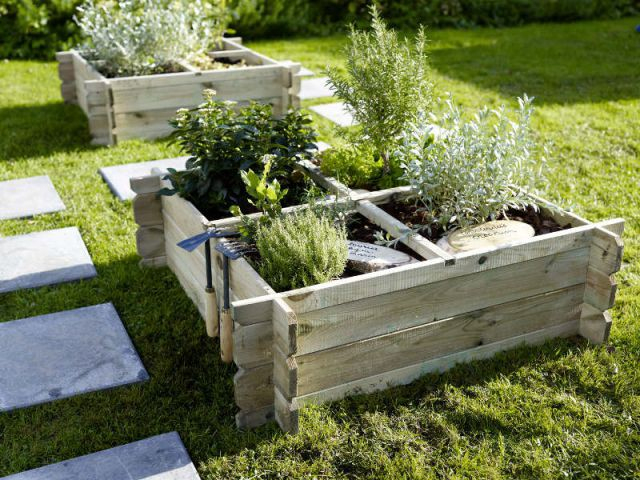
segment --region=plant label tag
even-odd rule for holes
[[[414,258],[404,253],[394,249],[374,244],[357,241],[348,241],[348,267],[358,272],[365,273],[386,269],[417,262]]]
[[[511,220],[499,220],[497,221],[492,221],[471,227],[456,230],[449,235],[441,238],[436,244],[449,253],[457,253],[490,248],[525,240],[534,236],[535,234],[533,227],[523,222]]]

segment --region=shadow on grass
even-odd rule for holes
[[[0,466],[0,475],[13,473],[98,451],[171,431],[178,431],[196,465],[219,457],[236,455],[244,449],[254,449],[279,437],[281,432],[273,423],[254,430],[244,431],[236,429],[234,417],[237,411],[233,394],[234,366],[221,363],[218,340],[206,337],[203,320],[173,274],[167,268],[142,269],[137,266],[138,256],[127,255],[105,265],[96,265],[99,274],[93,280],[14,292],[3,297],[4,311],[0,321],[4,321],[109,302],[114,304],[150,376],[150,380],[141,384],[96,392],[19,410],[0,416],[0,432],[4,433],[4,447],[16,453],[9,462]],[[328,406],[329,411],[346,411],[351,422],[355,413],[389,412],[391,418],[398,409],[424,402],[430,412],[447,409],[442,393],[449,386],[475,388],[524,367],[557,360],[575,351],[576,345],[570,341],[557,340],[544,347],[524,348],[500,354],[495,359],[459,366],[443,375],[428,375],[409,385],[374,394],[351,397]],[[458,421],[474,430],[485,430],[492,420],[470,412],[467,417]],[[496,425],[489,428],[515,436],[520,434],[508,425]],[[343,417],[338,413],[333,418]]]
[[[574,24],[569,28],[563,25],[531,25],[526,27],[507,29],[458,32],[449,32],[445,35],[436,35],[445,41],[444,48],[435,48],[431,53],[431,64],[443,75],[487,89],[508,97],[520,96],[524,93],[536,97],[536,104],[585,103],[640,98],[640,63],[632,59],[640,57],[640,45],[638,34],[633,30],[634,20],[614,22],[585,22]]]
[[[90,145],[90,137],[87,118],[78,106],[59,103],[51,103],[38,105],[5,107],[0,108],[0,161],[13,160],[41,156],[49,156],[58,152],[65,152],[98,148]]]

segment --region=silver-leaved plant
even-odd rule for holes
[[[93,0],[88,0],[78,7],[78,15],[73,17],[85,39],[85,43],[78,48],[82,54],[107,76],[143,75],[170,71],[176,67],[180,61],[191,61],[203,57],[221,38],[227,26],[228,14],[224,0],[213,1],[193,0],[123,0],[97,3]]]
[[[442,115],[438,116],[432,114],[418,122],[413,123],[404,136],[404,141],[397,154],[404,172],[403,178],[410,186],[421,208],[430,222],[441,225],[445,230],[473,225],[495,218],[510,208],[523,208],[534,203],[528,195],[543,178],[544,156],[537,158],[539,150],[534,141],[530,126],[530,119],[533,111],[532,99],[525,95],[518,99],[519,107],[515,112],[515,120],[510,120],[508,110],[503,106],[497,110],[481,109],[469,120],[463,120],[463,112],[449,99]]]

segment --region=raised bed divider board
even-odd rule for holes
[[[212,58],[226,57],[245,60],[247,66],[222,70],[200,71],[189,67],[185,72],[132,77],[106,78],[85,60],[77,51],[59,52],[57,56],[62,96],[65,102],[79,105],[88,117],[93,144],[113,145],[119,140],[135,138],[151,139],[167,135],[172,130],[168,122],[179,108],[193,108],[203,102],[202,90],[215,89],[217,99],[238,101],[241,105],[252,101],[273,104],[275,115],[280,116],[285,114],[290,106],[299,106],[300,78],[300,64],[291,62],[279,62],[242,46],[240,38],[224,38],[220,50],[209,53]]]
[[[275,417],[284,430],[297,431],[297,412],[299,405],[335,400],[356,392],[369,392],[408,383],[429,372],[445,370],[460,362],[486,357],[521,344],[537,344],[551,338],[580,334],[596,344],[607,340],[612,320],[607,311],[614,303],[615,285],[610,276],[621,268],[623,219],[594,223],[558,209],[549,210],[562,225],[571,222],[573,228],[539,236],[497,248],[450,255],[419,235],[405,235],[407,227],[375,205],[406,196],[406,187],[384,191],[349,195],[356,211],[401,240],[426,260],[421,262],[325,283],[289,292],[275,293],[244,258],[230,263],[233,318],[233,359],[239,369],[234,379],[236,402],[240,410],[236,418],[239,427],[257,426]],[[132,188],[137,191],[147,210],[152,203],[155,214],[136,212],[136,219],[144,218],[137,236],[144,232],[157,239],[149,250],[139,244],[143,264],[153,265],[168,264],[206,319],[204,251],[187,253],[174,245],[214,223],[218,227],[234,225],[238,218],[209,222],[192,204],[177,196],[158,198],[154,192],[162,186],[159,177],[143,177],[132,181]],[[214,277],[217,289],[222,283],[220,260],[216,251]],[[334,191],[344,188],[327,179],[321,180]]]

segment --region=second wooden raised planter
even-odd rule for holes
[[[168,123],[179,108],[193,108],[202,103],[202,90],[207,89],[216,90],[216,99],[237,101],[242,104],[251,101],[273,104],[275,115],[284,115],[290,106],[299,105],[300,79],[298,75],[300,64],[289,62],[279,62],[242,46],[240,37],[223,39],[221,49],[208,53],[213,59],[243,60],[247,66],[238,68],[202,71],[185,64],[185,72],[131,77],[106,78],[99,72],[76,51],[61,52],[57,54],[62,96],[65,102],[79,105],[88,118],[93,144],[111,145],[120,140],[135,138],[151,139],[167,135],[173,130]]]
[[[236,418],[238,426],[257,426],[273,418],[287,431],[298,430],[298,409],[301,405],[335,400],[356,392],[369,392],[412,381],[428,372],[445,370],[460,362],[489,357],[497,352],[524,344],[537,344],[551,338],[580,335],[597,344],[607,340],[612,319],[606,311],[614,304],[615,285],[609,276],[619,270],[621,261],[623,220],[593,223],[557,209],[549,212],[563,225],[571,222],[572,228],[487,250],[450,255],[419,235],[405,235],[408,228],[375,205],[404,197],[408,189],[400,188],[385,191],[350,195],[355,210],[412,248],[425,260],[417,263],[277,294],[243,258],[231,263],[233,359],[239,369],[234,379],[236,402],[240,410]],[[139,250],[145,265],[169,265],[206,319],[205,268],[204,251],[187,253],[175,244],[212,226],[225,227],[237,223],[237,218],[210,222],[191,204],[180,197],[156,197],[161,182],[157,175],[132,180],[132,187],[138,194],[133,206],[140,228],[138,232]],[[220,289],[222,259],[215,253],[216,285]]]

